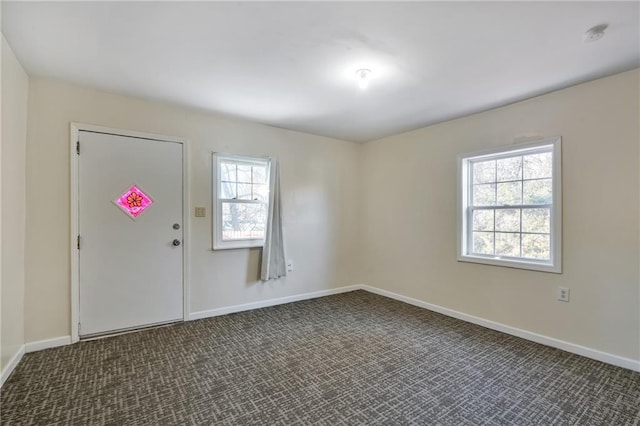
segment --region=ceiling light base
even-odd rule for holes
[[[367,88],[369,83],[371,71],[370,69],[364,69],[364,68],[356,71],[356,76],[358,80],[358,84],[360,88],[364,90],[365,89]]]

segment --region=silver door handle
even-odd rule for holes
[[[174,239],[172,243],[174,247],[175,246],[179,246],[181,244],[180,240],[176,239]]]

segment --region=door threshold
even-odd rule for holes
[[[85,342],[111,337],[143,331],[151,329],[164,327],[178,323],[184,322],[182,318],[174,320],[147,325],[115,330],[106,332],[96,333],[80,336],[79,337],[80,342]]]

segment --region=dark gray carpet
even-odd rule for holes
[[[4,425],[32,424],[125,425],[253,424],[266,425],[314,424],[341,425],[401,424],[632,425],[640,424],[640,374],[516,338],[362,291],[191,322],[27,354],[2,389],[0,421]]]

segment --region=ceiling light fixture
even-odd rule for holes
[[[583,41],[586,43],[594,42],[599,40],[603,37],[608,26],[607,24],[602,24],[593,27],[586,31],[583,37]]]
[[[371,71],[370,69],[360,69],[356,71],[356,75],[358,80],[358,86],[363,90],[367,88],[369,84],[370,77]]]

